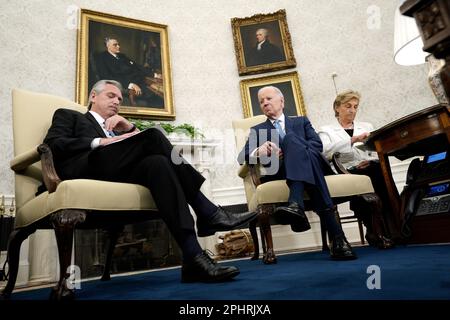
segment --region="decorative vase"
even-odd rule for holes
[[[426,57],[426,60],[429,66],[429,70],[428,77],[429,84],[435,96],[439,103],[449,103],[450,100],[446,93],[441,76],[441,71],[445,64],[445,60],[441,59],[437,59],[431,54]]]

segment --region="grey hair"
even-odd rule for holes
[[[90,110],[92,105],[91,96],[94,91],[96,94],[100,94],[104,89],[107,84],[110,84],[116,87],[122,92],[123,88],[121,84],[118,82],[114,80],[100,80],[94,84],[90,92],[89,97],[88,110]]]
[[[256,32],[260,31],[260,30],[265,32],[263,32],[265,37],[266,39],[268,35],[268,29],[264,28],[258,28]]]
[[[267,86],[260,88],[258,91],[257,95],[259,96],[260,92],[265,89],[269,88],[273,89],[276,93],[278,95],[282,98],[284,99],[284,96],[280,89],[274,86]]]
[[[104,43],[107,48],[107,46],[109,41],[112,40],[117,40],[116,38],[112,37],[105,37],[104,39]]]

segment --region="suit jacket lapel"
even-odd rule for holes
[[[269,129],[275,129],[275,128],[269,118],[267,118],[265,122],[265,126]]]
[[[261,129],[265,130],[266,131],[266,135],[263,134],[261,137],[258,132],[258,141],[259,145],[265,143],[263,142],[270,141],[271,139],[271,132],[272,130],[276,130],[274,126],[272,124],[269,118],[267,118],[266,121],[261,124]],[[267,139],[264,138],[268,137],[267,138]],[[263,139],[260,139],[261,138]]]
[[[349,135],[348,134],[342,126],[338,123],[333,126],[333,130],[336,135],[342,140],[344,140],[348,139]]]
[[[106,135],[103,130],[100,126],[98,122],[96,120],[92,115],[90,112],[86,112],[88,113],[85,113],[85,117],[91,122],[95,129],[98,134],[102,137],[106,138]]]
[[[293,122],[289,117],[285,115],[285,132],[286,134],[291,131],[293,130]]]

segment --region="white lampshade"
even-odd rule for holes
[[[425,63],[425,58],[429,53],[422,51],[423,43],[414,18],[405,16],[401,14],[398,6],[395,13],[394,45],[394,59],[397,64],[408,66]]]

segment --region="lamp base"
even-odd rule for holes
[[[426,58],[429,68],[428,78],[429,84],[436,98],[439,103],[450,103],[450,63],[442,59],[436,59],[433,54],[429,54]]]

